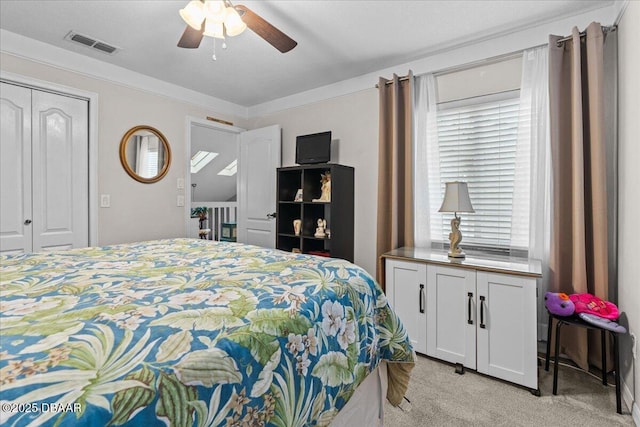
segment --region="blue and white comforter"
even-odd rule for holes
[[[253,246],[188,239],[174,239],[59,252],[0,257],[0,421],[9,425],[65,425],[278,426],[327,426],[359,384],[383,359],[412,366],[413,352],[402,324],[390,309],[380,288],[364,270],[346,261],[292,254]]]

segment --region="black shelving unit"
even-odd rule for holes
[[[299,250],[303,253],[320,252],[328,256],[354,261],[354,171],[352,167],[335,164],[315,164],[308,165],[278,168],[277,179],[277,248],[286,251]],[[321,175],[327,171],[331,172],[331,202],[312,202],[321,197]],[[318,219],[326,219],[327,229],[331,231],[330,238],[314,238]],[[295,236],[293,221],[299,218],[302,222],[300,236]],[[298,189],[303,189],[303,201],[294,201]]]

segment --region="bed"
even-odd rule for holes
[[[369,394],[374,388],[398,405],[406,388],[415,357],[405,330],[377,284],[363,269],[343,260],[295,254],[248,245],[192,239],[169,239],[148,242],[0,257],[0,423],[8,425],[88,425],[307,426],[348,425],[357,417],[381,406]]]

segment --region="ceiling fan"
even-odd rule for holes
[[[198,48],[205,35],[224,40],[225,36],[234,36],[243,32],[247,27],[265,40],[281,52],[286,53],[298,45],[295,41],[244,5],[234,5],[228,0],[213,1],[209,0],[192,0],[180,12],[181,17],[188,24],[177,45],[182,48]]]

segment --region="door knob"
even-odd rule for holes
[[[267,218],[274,218],[275,220],[276,216],[276,212],[272,212],[274,213],[267,214]]]
[[[24,225],[28,225],[32,223],[32,220],[28,219],[27,218],[24,222]]]

